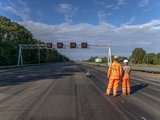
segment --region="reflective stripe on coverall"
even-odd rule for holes
[[[122,90],[123,94],[127,94],[126,93],[130,94],[130,73],[131,69],[130,66],[124,66],[123,69],[123,74],[124,72],[122,83]]]
[[[117,94],[119,83],[120,80],[122,76],[122,68],[121,64],[115,61],[111,64],[111,67],[110,65],[108,71],[108,75],[109,81],[107,90],[106,94],[107,93],[109,96],[113,87],[113,95],[116,96]]]

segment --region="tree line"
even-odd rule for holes
[[[130,58],[129,58],[131,63],[138,64],[148,64],[159,65],[160,63],[160,53],[146,53],[146,51],[142,48],[135,48],[132,52],[132,54]]]
[[[148,64],[159,65],[160,63],[160,53],[146,53],[146,51],[142,48],[136,48],[132,51],[132,55],[128,58],[124,56],[119,56],[119,61],[122,62],[123,62],[124,59],[129,59],[130,63],[137,64]],[[95,62],[95,59],[99,57],[98,56],[94,57],[92,56],[86,61],[91,62]],[[102,63],[107,63],[108,59],[107,61],[107,57],[102,57]],[[112,54],[112,60],[113,58],[114,54],[113,56]]]
[[[0,16],[0,66],[12,65],[16,65],[17,63],[18,54],[19,44],[42,44],[45,43],[41,41],[34,38],[32,33],[23,26],[15,22],[14,22],[7,18],[3,16]],[[55,49],[41,49],[40,52],[40,62],[42,63],[61,62],[65,60],[66,61],[70,60],[65,56],[61,54]],[[36,49],[26,49],[28,50],[23,50],[23,58],[24,64],[36,64],[39,62],[38,57],[38,50]]]

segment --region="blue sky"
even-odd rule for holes
[[[39,38],[46,42],[51,42],[55,43],[59,41],[65,42],[67,44],[72,41],[79,43],[83,41],[86,41],[91,44],[111,44],[113,54],[125,56],[129,56],[135,47],[143,47],[148,52],[160,52],[160,46],[159,48],[160,40],[160,0],[0,0],[0,14],[9,18],[23,25],[29,29],[33,33],[36,38]],[[91,56],[106,56],[108,50],[104,49],[96,49],[82,50],[74,50],[71,55],[71,50],[64,49],[59,51],[63,53],[74,59],[82,59],[87,58]]]

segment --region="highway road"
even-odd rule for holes
[[[151,78],[147,77],[142,74],[132,73],[132,77],[131,81],[132,87],[132,93],[130,96],[126,96],[120,95],[116,97],[104,95],[108,81],[106,77],[106,72],[105,68],[99,68],[95,66],[78,64],[74,63],[61,63],[55,64],[33,67],[21,70],[14,71],[10,72],[0,72],[0,120],[160,120],[160,77],[155,77]],[[92,76],[90,77],[86,77],[85,70],[89,70]],[[119,88],[119,95],[121,92],[121,88]]]

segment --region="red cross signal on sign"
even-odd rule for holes
[[[70,48],[76,48],[76,46],[77,46],[75,42],[71,42],[70,44]]]
[[[81,44],[81,48],[87,48],[88,46],[87,42],[82,42]]]
[[[52,43],[47,43],[47,48],[52,48]]]
[[[63,48],[63,43],[57,43],[57,48]]]

